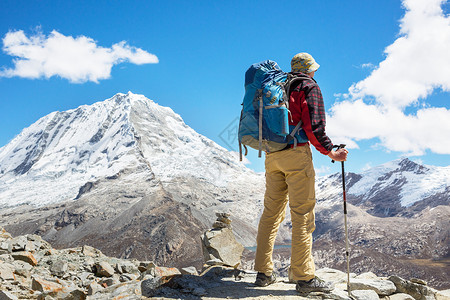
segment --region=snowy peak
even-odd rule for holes
[[[408,157],[383,164],[367,170],[360,174],[356,174],[350,173],[346,174],[346,185],[350,203],[368,208],[371,213],[380,216],[391,216],[396,215],[424,200],[433,203],[432,207],[441,204],[448,205],[450,197],[449,191],[450,181],[450,167],[446,167],[424,166],[412,161]],[[337,177],[338,173],[320,179],[318,187],[318,199],[323,201],[335,199],[339,199],[339,184],[341,184]],[[433,198],[438,195],[439,201]],[[442,203],[441,199],[448,199]],[[324,186],[329,189],[323,190]]]
[[[143,96],[130,93],[118,94],[107,100],[61,112],[54,112],[42,118],[24,130],[8,144],[0,149],[0,206],[29,203],[38,205],[74,199],[78,193],[80,187],[99,179],[113,176],[126,169],[139,169],[154,174],[159,180],[166,181],[182,176],[190,176],[202,179],[217,185],[224,184],[236,177],[235,172],[247,174],[254,173],[238,162],[234,155],[207,138],[199,134],[185,124],[181,117],[170,108],[161,106]]]

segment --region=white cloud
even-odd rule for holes
[[[445,107],[433,107],[429,104],[417,106],[419,99],[425,99],[436,89],[450,91],[450,18],[444,14],[441,7],[445,0],[406,0],[402,2],[407,11],[401,21],[400,36],[394,43],[385,49],[386,57],[367,78],[350,86],[347,98],[337,103],[331,108],[328,120],[329,133],[335,140],[346,141],[350,147],[357,147],[357,141],[367,139],[378,138],[383,146],[389,151],[397,151],[413,155],[423,155],[427,149],[440,154],[450,154],[450,110]],[[406,107],[416,112],[407,114]]]
[[[105,48],[97,45],[96,41],[86,36],[79,36],[75,38],[71,36],[66,36],[54,30],[50,34],[48,37],[40,33],[27,37],[23,31],[16,31],[8,32],[3,39],[3,51],[7,54],[13,57],[14,68],[3,68],[0,72],[0,77],[13,77],[15,76],[34,79],[41,78],[49,78],[53,76],[59,76],[66,79],[74,83],[81,83],[89,81],[97,82],[102,79],[110,78],[111,74],[111,70],[114,65],[125,62],[136,64],[158,63],[158,57],[139,48],[129,46],[123,41],[115,44],[110,48]]]

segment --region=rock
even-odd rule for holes
[[[415,278],[411,278],[410,280],[411,282],[423,285],[427,285],[427,282],[421,279]]]
[[[10,252],[20,251],[24,251],[27,243],[27,238],[24,236],[20,236],[14,238],[9,241],[9,248]]]
[[[390,296],[388,296],[388,300],[413,300],[415,299],[411,296],[407,294],[403,293],[398,293],[394,294]]]
[[[110,277],[114,275],[114,270],[110,264],[104,261],[101,261],[95,265],[96,271],[96,275],[100,277]]]
[[[397,292],[404,293],[411,295],[414,299],[419,300],[425,300],[429,298],[434,298],[435,292],[434,290],[428,287],[421,284],[411,282],[397,276],[390,276],[389,279],[391,281],[395,284],[397,291]]]
[[[447,290],[439,291],[436,292],[435,296],[436,300],[450,300],[450,289]]]
[[[142,273],[146,272],[148,270],[153,269],[156,265],[151,261],[147,261],[143,262],[140,262],[138,268],[138,270]]]
[[[83,290],[76,288],[72,290],[67,294],[63,296],[64,298],[62,299],[67,300],[84,300],[86,299],[86,295]]]
[[[87,295],[93,295],[97,293],[99,291],[103,289],[103,287],[99,284],[97,282],[93,281],[93,282],[89,284],[88,288],[88,292]]]
[[[218,219],[223,218],[224,218],[228,219],[231,215],[232,214],[221,212],[222,213],[216,212],[215,215],[216,215]]]
[[[215,229],[220,229],[225,228],[232,229],[231,225],[223,222],[217,221],[214,222],[212,227]]]
[[[8,264],[10,263],[0,262],[0,283],[3,279],[5,281],[9,280],[13,281],[17,279],[15,277],[14,274],[14,265]]]
[[[377,275],[376,275],[372,272],[366,272],[356,276],[355,279],[370,279],[368,280],[372,279],[377,280],[379,279]]]
[[[67,272],[68,268],[68,264],[66,261],[58,260],[50,266],[50,272],[55,276],[61,277]]]
[[[236,267],[241,264],[241,259],[244,248],[241,244],[237,242],[233,233],[231,229],[225,228],[218,230],[215,229],[211,230],[204,233],[202,240],[204,260],[208,261],[212,259],[219,259],[225,264],[231,266]]]
[[[14,259],[17,260],[25,261],[26,262],[33,266],[36,266],[38,263],[36,259],[30,252],[22,251],[20,252],[14,252],[11,254]]]
[[[98,283],[102,286],[106,288],[107,287],[112,286],[119,283],[119,277],[115,275],[115,276],[104,278],[100,280],[99,281]]]
[[[187,267],[183,268],[180,270],[181,274],[186,275],[198,275],[198,272],[195,267],[191,266],[192,267]]]
[[[0,241],[4,241],[7,240],[12,239],[12,238],[11,234],[7,232],[4,228],[0,226]]]
[[[156,278],[152,278],[144,280],[141,283],[141,290],[142,296],[149,297],[153,297],[157,291],[161,286],[163,283],[163,281],[161,277],[154,277]]]
[[[61,291],[63,291],[63,287],[61,284],[54,282],[49,281],[38,277],[33,277],[32,282],[32,287],[31,285],[32,290],[39,291],[45,293],[51,294],[55,294]]]
[[[354,299],[359,300],[379,300],[379,296],[378,295],[374,290],[366,289],[368,290],[353,290],[351,291],[351,295]]]
[[[338,283],[346,283],[347,281],[347,274],[344,272],[338,270],[327,268],[321,268],[323,269],[318,269],[316,272],[316,276],[326,281],[331,281],[337,284]]]
[[[335,287],[335,289],[330,292],[331,293],[326,294],[326,299],[344,300],[351,300],[353,299],[348,296],[348,292],[343,290],[337,289]]]
[[[93,300],[116,299],[141,299],[141,291],[140,282],[127,282],[123,283],[120,283],[107,288],[101,290],[92,296],[89,297],[89,300]]]
[[[350,287],[351,291],[358,290],[371,290],[375,291],[378,295],[383,296],[387,296],[391,295],[396,291],[396,287],[393,283],[393,282],[389,280],[371,279],[353,279],[351,280],[350,281]]]
[[[86,245],[85,244],[82,248],[81,252],[85,255],[87,256],[96,257],[104,256],[102,252],[100,250],[96,249],[93,247]]]
[[[0,290],[0,300],[18,300],[19,298],[7,291],[4,291]]]
[[[116,269],[119,274],[130,273],[128,274],[135,273],[139,273],[139,271],[136,265],[130,262],[126,262],[126,261],[124,262],[118,262],[116,265]]]
[[[206,296],[207,294],[207,293],[206,289],[199,287],[192,290],[192,293],[193,295],[201,297],[202,296]]]
[[[217,258],[213,258],[215,259],[211,259],[205,262],[205,263],[208,267],[211,266],[222,266],[226,265],[223,261]]]
[[[180,275],[181,273],[177,268],[159,267],[156,266],[155,269],[155,276],[160,277],[171,277],[176,275]]]
[[[33,268],[33,266],[26,262],[18,260],[17,260],[13,262],[13,263],[15,270],[14,272],[18,275],[25,277],[29,277],[31,276],[31,272]]]

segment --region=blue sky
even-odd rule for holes
[[[2,40],[0,58],[0,147],[6,144],[23,129],[50,112],[67,110],[106,99],[119,92],[142,94],[163,106],[170,106],[195,130],[231,150],[237,150],[237,143],[225,133],[236,126],[244,90],[244,73],[251,64],[268,59],[276,60],[283,70],[288,71],[291,57],[300,52],[310,52],[321,66],[315,77],[321,87],[329,117],[327,130],[334,143],[346,142],[351,153],[345,169],[355,172],[405,156],[426,164],[444,166],[450,165],[450,106],[448,101],[450,86],[450,38],[449,3],[443,0],[293,1],[206,1],[19,1],[1,0],[0,5],[0,36]],[[316,169],[320,175],[339,171],[338,165],[332,165],[328,158],[314,151]],[[249,167],[263,172],[263,159],[256,159],[256,151],[251,151]],[[50,45],[55,49],[66,49],[57,58],[41,51]],[[20,54],[28,58],[23,65],[17,64]]]

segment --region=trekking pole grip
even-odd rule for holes
[[[332,148],[332,149],[337,148],[336,150],[342,149],[345,148],[346,145],[345,144],[342,144],[338,145],[334,145]],[[336,161],[333,160],[330,162],[334,163]]]

